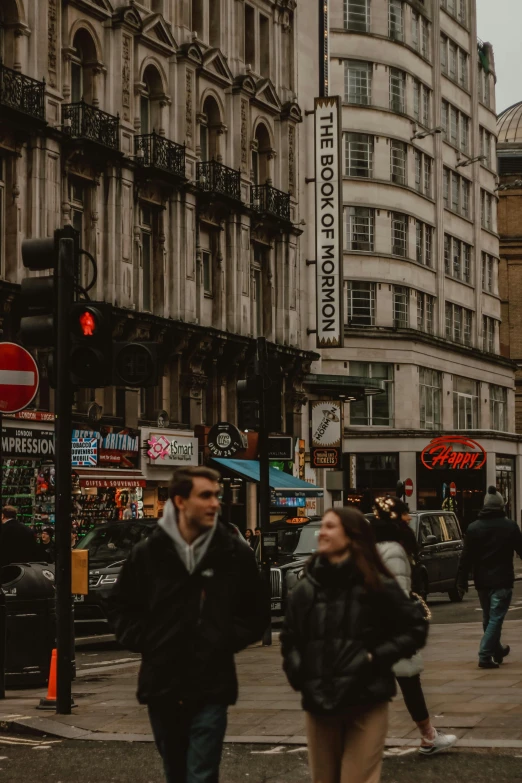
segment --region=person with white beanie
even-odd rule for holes
[[[502,625],[511,602],[514,580],[514,569],[513,562],[515,551],[522,559],[522,534],[517,524],[506,517],[504,499],[495,486],[490,485],[486,493],[482,510],[478,513],[478,519],[467,528],[457,578],[458,587],[467,591],[469,571],[473,568],[474,583],[478,593],[482,609],[484,634],[479,647],[479,669],[497,669],[511,651],[509,645],[503,646],[501,642]]]

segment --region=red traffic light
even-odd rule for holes
[[[91,312],[87,310],[80,314],[79,319],[79,323],[81,332],[84,337],[93,336],[96,330],[96,322]]]

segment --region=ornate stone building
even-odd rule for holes
[[[143,392],[116,388],[81,391],[75,403],[79,415],[97,400],[107,421],[134,426],[156,421],[157,410],[166,410],[171,422],[193,429],[195,425],[237,420],[236,383],[258,335],[266,337],[281,360],[285,375],[281,429],[299,436],[301,417],[301,380],[313,355],[297,347],[303,344],[299,289],[299,206],[297,201],[298,137],[302,118],[296,95],[295,0],[41,0],[1,0],[0,9],[0,289],[3,305],[3,338],[17,337],[17,287],[25,273],[21,263],[21,241],[27,237],[49,236],[61,225],[72,224],[80,233],[82,246],[98,261],[98,279],[90,298],[113,304],[114,338],[159,340],[164,371],[160,386]],[[50,393],[44,379],[38,407],[49,408]],[[81,275],[86,283],[91,273],[87,264]]]

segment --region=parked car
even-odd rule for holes
[[[463,546],[463,537],[457,517],[453,512],[442,511],[411,512],[412,520],[410,524],[417,537],[420,549],[419,566],[419,577],[423,598],[434,592],[446,592],[452,602],[461,602],[464,594],[457,588],[456,579],[458,566]],[[273,615],[284,614],[288,595],[298,581],[303,575],[306,562],[317,549],[317,540],[320,528],[320,518],[315,518],[307,524],[296,529],[286,529],[278,532],[279,542],[279,554],[277,562],[271,567],[271,606]],[[374,514],[365,514],[370,524]]]
[[[452,602],[458,602],[462,601],[464,594],[457,586],[456,579],[459,562],[463,546],[463,537],[457,517],[453,512],[441,510],[411,512],[412,519],[410,526],[416,535],[420,550],[418,579],[420,583],[419,591],[424,598],[431,593],[443,592],[447,594]],[[373,513],[365,515],[371,523]]]
[[[89,592],[87,596],[79,595],[74,596],[75,608],[75,623],[95,622],[108,625],[107,600],[110,592],[117,580],[124,562],[134,546],[152,533],[156,526],[157,519],[142,518],[104,523],[94,528],[77,544],[76,548],[89,551]]]

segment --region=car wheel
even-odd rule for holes
[[[462,589],[456,586],[448,591],[448,595],[451,602],[457,603],[462,602],[465,593]]]

